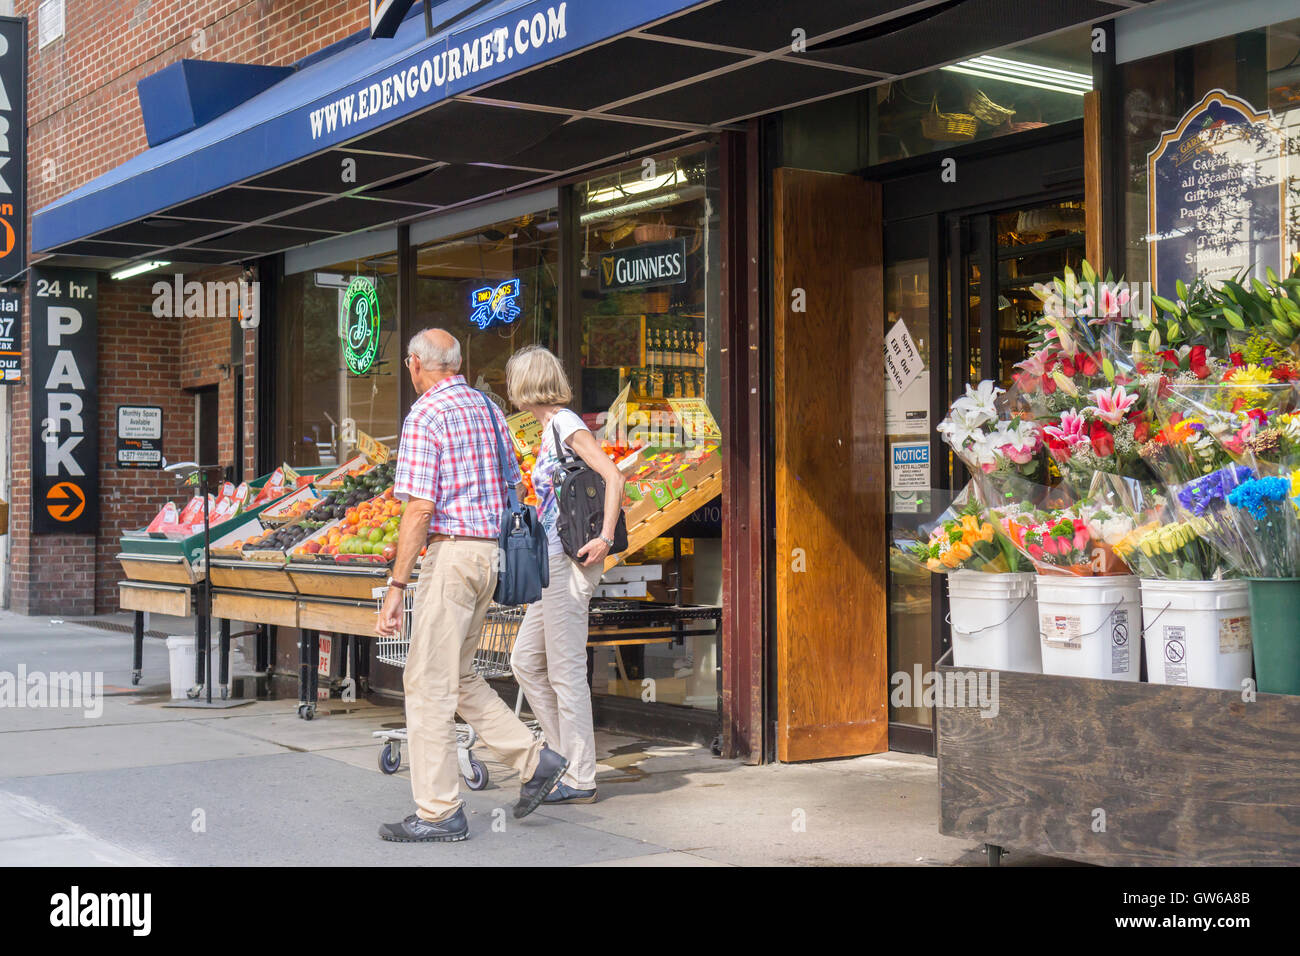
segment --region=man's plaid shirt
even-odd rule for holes
[[[413,405],[403,427],[397,459],[394,495],[400,499],[421,498],[434,504],[428,533],[489,538],[497,537],[507,491],[502,482],[496,442],[489,414],[493,416],[501,432],[506,454],[505,471],[513,486],[522,478],[503,413],[491,400],[468,384],[462,375],[453,375],[430,388]]]

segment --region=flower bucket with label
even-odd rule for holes
[[[1300,579],[1286,578],[1252,578],[1248,580],[1250,605],[1253,621],[1253,643],[1257,689],[1266,693],[1300,695]]]
[[[1149,682],[1239,691],[1252,672],[1252,632],[1247,583],[1241,580],[1218,581],[1143,579],[1141,583],[1143,620]]]
[[[1138,682],[1139,678],[1141,607],[1139,579],[1131,575],[1105,575],[1083,576],[1039,574],[1037,581],[1038,615],[1043,674]]]
[[[1035,573],[986,573],[969,569],[947,574],[954,667],[976,667],[1036,673],[1042,673],[1036,618]]]

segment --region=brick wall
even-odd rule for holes
[[[30,535],[30,389],[13,389],[10,605],[21,613],[75,616],[117,609],[117,539],[122,530],[146,525],[166,499],[177,497],[175,479],[160,473],[114,469],[117,404],[156,404],[164,407],[164,455],[172,461],[193,457],[194,387],[218,385],[220,419],[219,454],[223,465],[235,461],[236,401],[244,402],[245,477],[255,475],[255,336],[245,335],[245,389],[237,397],[231,359],[230,324],[213,319],[156,319],[151,312],[153,275],[118,283],[100,275],[99,368],[101,529],[98,537]],[[28,208],[37,210],[147,148],[136,88],[138,80],[183,57],[285,66],[363,28],[367,21],[367,4],[355,0],[67,0],[65,37],[38,51],[37,0],[17,0],[14,14],[29,18]],[[185,276],[199,280],[232,278],[228,270]],[[30,374],[30,353],[24,356],[25,372]]]

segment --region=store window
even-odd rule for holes
[[[869,125],[871,163],[883,163],[932,152],[975,141],[987,140],[1080,118],[1083,114],[1083,95],[1092,88],[1090,28],[1084,26],[876,87]]]
[[[347,460],[357,446],[356,430],[395,450],[398,437],[400,378],[404,351],[396,333],[398,258],[396,250],[361,258],[342,261],[284,276],[280,293],[283,332],[278,351],[277,445],[280,460],[299,467],[332,466]]]
[[[1148,156],[1166,131],[1172,130],[1210,91],[1219,90],[1245,101],[1258,112],[1271,111],[1272,118],[1259,124],[1277,127],[1282,137],[1281,154],[1290,158],[1289,176],[1278,197],[1274,168],[1287,169],[1285,162],[1261,163],[1244,177],[1253,186],[1273,184],[1275,192],[1268,205],[1281,213],[1271,225],[1271,235],[1263,236],[1258,214],[1266,207],[1256,200],[1239,217],[1233,207],[1215,200],[1212,214],[1225,222],[1242,244],[1227,251],[1222,272],[1234,271],[1235,266],[1252,267],[1266,255],[1261,238],[1272,246],[1268,257],[1279,260],[1279,231],[1285,252],[1300,250],[1300,172],[1295,169],[1294,157],[1300,148],[1300,19],[1294,19],[1123,64],[1120,75],[1124,98],[1122,125],[1126,220],[1125,268],[1129,280],[1140,281],[1151,277],[1148,215],[1150,199]],[[1215,272],[1214,263],[1197,254],[1190,270]],[[1200,203],[1194,188],[1182,197],[1193,207]],[[1209,183],[1206,195],[1216,194],[1223,183]]]
[[[579,341],[578,409],[593,428],[606,427],[606,443],[617,456],[640,449],[643,459],[632,476],[639,500],[625,502],[631,526],[647,516],[658,536],[634,546],[614,590],[666,604],[721,605],[720,392],[719,380],[720,279],[717,151],[713,149],[680,156],[658,157],[575,186],[575,252],[579,260],[579,282],[574,298]],[[592,682],[593,693],[712,710],[718,706],[717,675],[719,644],[715,626],[691,626],[678,636],[657,638],[646,643],[601,644],[594,636]],[[655,495],[683,496],[665,503],[652,500]]]
[[[420,327],[442,327],[459,338],[462,350],[462,373],[470,384],[492,397],[508,415],[516,411],[507,404],[504,366],[513,353],[526,345],[539,344],[557,350],[560,228],[556,208],[549,208],[490,223],[417,246],[415,254],[416,272],[412,333]]]

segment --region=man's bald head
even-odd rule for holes
[[[408,345],[408,354],[418,357],[422,366],[431,373],[435,371],[453,374],[460,371],[462,360],[460,342],[446,330],[439,328],[427,328],[415,334]]]

